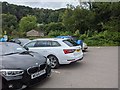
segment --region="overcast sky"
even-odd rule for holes
[[[95,2],[93,1],[98,2],[116,2],[120,1],[120,0],[0,0],[1,1],[5,1],[11,4],[15,4],[20,5],[29,6],[35,8],[43,8],[48,9],[46,8],[51,9],[67,8],[66,7],[67,4],[71,4],[75,6],[79,5],[79,1],[84,2],[90,1]]]
[[[75,6],[79,5],[79,0],[0,0],[1,1],[5,1],[11,4],[15,4],[20,5],[29,6],[35,8],[45,8],[46,10],[46,8],[50,9],[54,9],[65,8],[67,4],[71,4]]]

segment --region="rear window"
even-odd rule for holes
[[[67,40],[62,41],[69,46],[72,47],[73,46],[77,46],[79,45],[72,40],[69,39]]]

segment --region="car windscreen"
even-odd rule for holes
[[[66,40],[63,40],[64,43],[71,47],[76,46],[77,46],[79,45],[72,40],[70,39]]]
[[[0,50],[0,55],[4,55],[14,53],[18,53],[26,51],[28,51],[22,47],[18,44],[12,43],[2,43],[1,45],[0,43],[0,48],[3,48],[1,49]]]

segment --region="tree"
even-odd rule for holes
[[[73,10],[71,8],[67,8],[64,13],[62,19],[63,24],[67,27],[65,28],[71,32],[74,32],[74,23],[75,25],[74,21],[75,21],[73,17]]]
[[[2,28],[3,32],[6,31],[8,35],[12,35],[11,34],[13,30],[17,30],[18,25],[17,20],[17,19],[14,15],[8,14],[2,14]]]
[[[25,34],[27,32],[32,29],[35,29],[37,26],[37,20],[35,16],[28,15],[28,16],[22,18],[19,23],[19,29],[21,34]]]
[[[80,35],[80,31],[78,30],[76,30],[74,34],[74,36],[75,36],[79,37]]]
[[[59,30],[60,31],[65,31],[66,30],[65,26],[61,23],[59,23],[61,22],[57,23],[52,22],[46,25],[46,30],[47,32]]]
[[[63,18],[63,22],[67,29],[68,30],[69,30],[74,33],[76,31],[74,30],[79,30],[80,32],[80,34],[84,34],[86,30],[87,32],[90,28],[91,30],[92,25],[91,24],[93,20],[94,22],[94,16],[95,18],[94,13],[93,14],[90,10],[86,9],[80,8],[80,6],[76,6],[78,7],[73,7],[75,8],[71,7],[73,8],[69,7],[64,13]]]

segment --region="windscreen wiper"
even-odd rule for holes
[[[28,54],[32,56],[35,56],[31,54],[31,51],[22,51],[24,52],[20,52],[20,54]]]
[[[3,54],[2,56],[10,55],[14,54],[18,54],[20,52],[13,52],[15,53],[11,53]]]

